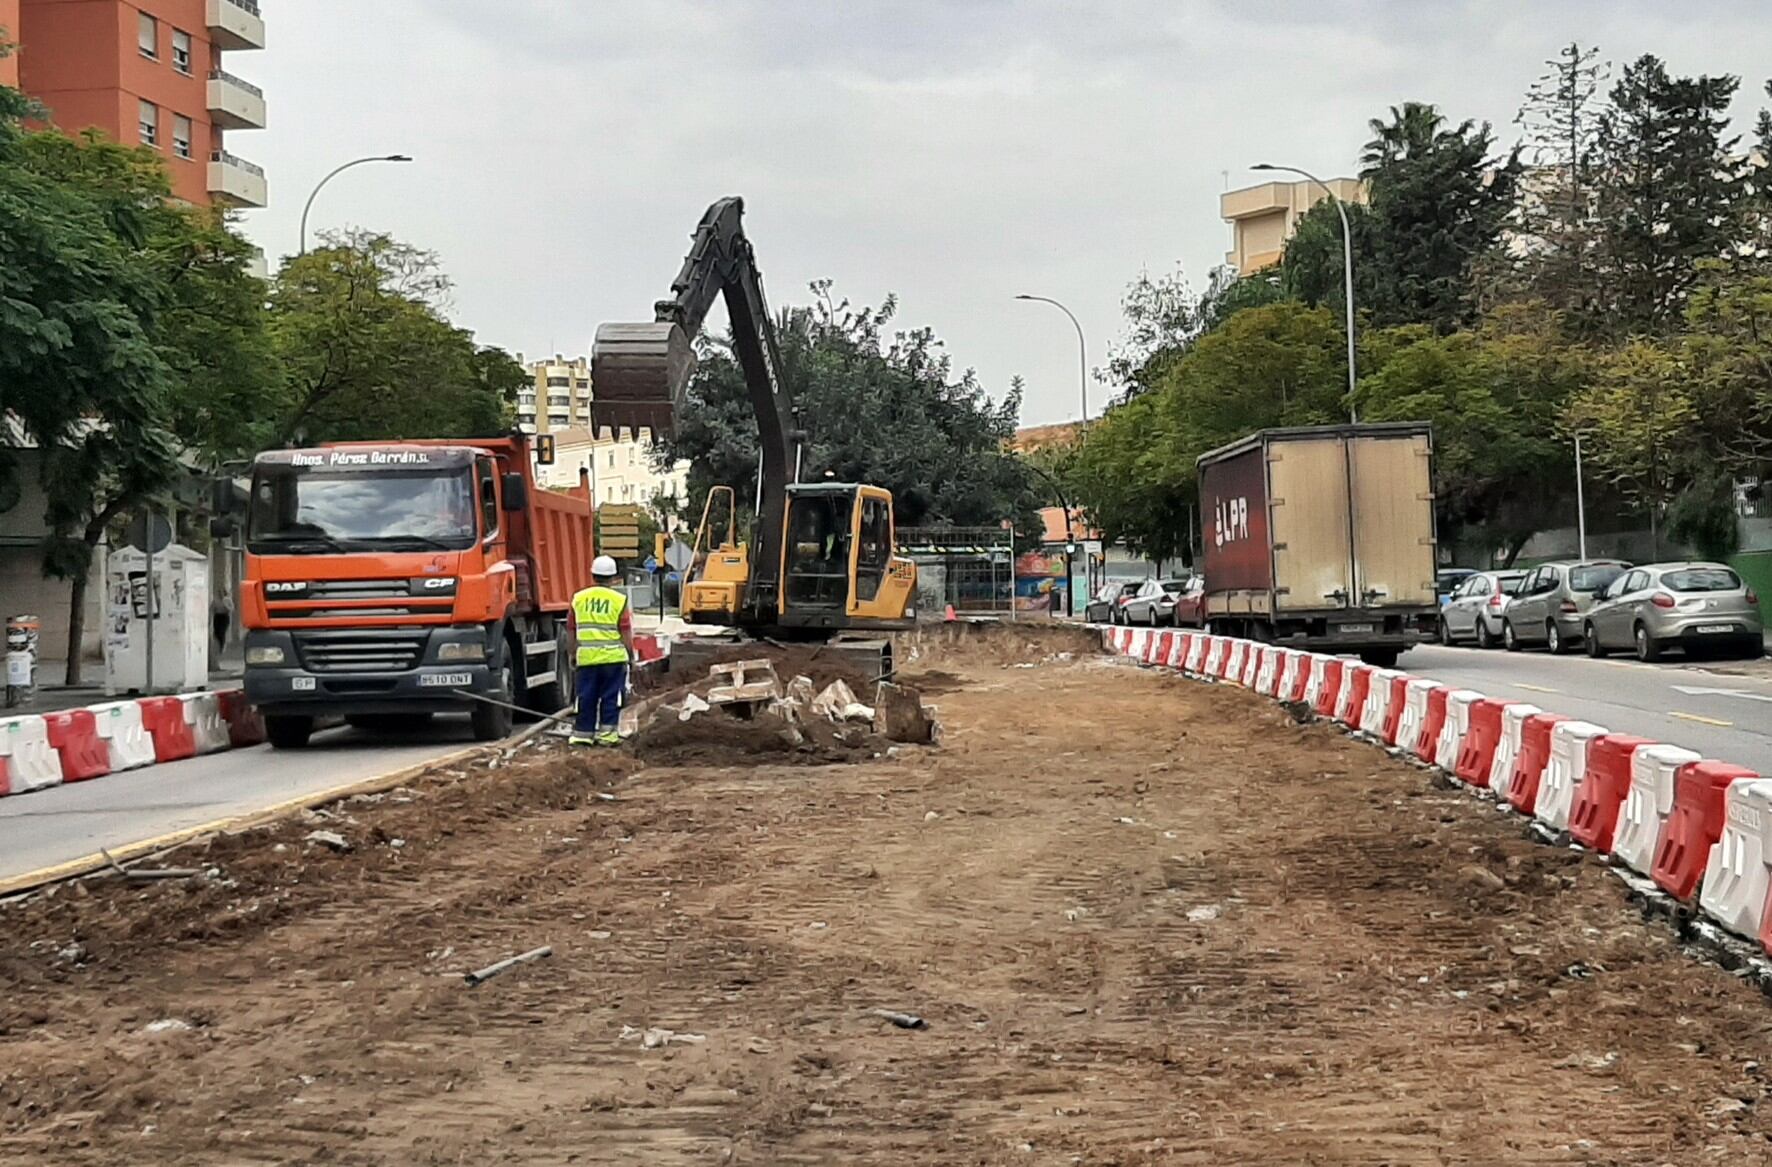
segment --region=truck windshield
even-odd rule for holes
[[[278,553],[308,554],[360,550],[459,550],[472,546],[477,536],[473,487],[469,470],[335,470],[280,465],[260,465],[254,476],[248,531],[249,546],[255,554]]]

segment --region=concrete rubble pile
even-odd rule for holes
[[[925,705],[916,689],[884,681],[878,683],[873,704],[862,703],[847,683],[838,679],[819,691],[811,678],[797,674],[784,687],[771,660],[762,658],[712,665],[708,677],[715,682],[704,698],[690,691],[679,701],[660,704],[651,713],[649,721],[672,720],[686,723],[698,717],[719,715],[747,721],[767,713],[796,728],[812,720],[869,731],[894,743],[939,745],[942,731],[935,706]]]

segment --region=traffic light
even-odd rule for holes
[[[556,460],[556,440],[552,434],[538,434],[536,438],[535,456],[537,465],[542,466],[552,466]]]
[[[667,549],[670,538],[663,532],[657,532],[655,536],[655,545],[654,558],[658,566],[658,570],[663,571],[665,567]]]

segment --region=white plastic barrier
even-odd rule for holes
[[[1502,714],[1502,730],[1491,765],[1489,788],[1504,804],[1509,797],[1513,769],[1523,742],[1523,731],[1527,719],[1542,712],[1541,707],[1528,703],[1518,702],[1505,705]]]
[[[1196,675],[1200,674],[1205,666],[1206,658],[1213,638],[1202,632],[1192,636],[1183,665],[1184,671]]]
[[[1611,732],[1605,728],[1589,722],[1575,720],[1558,723],[1552,730],[1549,759],[1541,779],[1535,810],[1535,818],[1556,830],[1566,830],[1575,792],[1585,773],[1588,746],[1593,739]]]
[[[1363,733],[1382,738],[1389,711],[1391,694],[1394,682],[1401,674],[1400,670],[1377,668],[1372,670],[1365,702],[1359,718],[1358,729]]]
[[[106,743],[112,772],[119,772],[151,765],[156,761],[154,745],[143,724],[140,703],[130,700],[92,706],[98,736]]]
[[[1222,676],[1225,680],[1240,684],[1242,671],[1249,642],[1238,639],[1228,639],[1223,665],[1224,669]]]
[[[1700,894],[1700,907],[1726,928],[1751,940],[1758,940],[1769,884],[1768,862],[1772,859],[1772,779],[1732,782],[1725,794],[1725,825],[1718,842],[1711,847]]]
[[[1354,715],[1351,707],[1358,671],[1366,666],[1349,661],[1345,661],[1342,668],[1339,685],[1332,712],[1332,717],[1343,724],[1348,724]]]
[[[186,722],[190,725],[198,755],[228,750],[231,744],[228,726],[221,714],[218,699],[214,693],[202,692],[181,695]]]
[[[0,720],[0,757],[7,758],[10,792],[17,794],[59,785],[63,780],[60,755],[49,743],[46,723],[41,716],[23,716]]]
[[[1305,703],[1315,707],[1319,701],[1327,681],[1327,666],[1332,658],[1319,654],[1311,654],[1310,659],[1310,671],[1303,699]]]
[[[1291,701],[1298,692],[1301,676],[1307,687],[1316,654],[1301,650],[1287,650],[1287,657],[1280,684],[1280,695],[1284,700]]]
[[[1130,629],[1126,651],[1127,655],[1140,662],[1144,660],[1150,636],[1150,630],[1142,628]]]
[[[1266,696],[1272,696],[1276,694],[1283,661],[1283,654],[1281,650],[1269,648],[1261,651],[1261,657],[1255,687],[1258,692]]]
[[[1455,772],[1458,757],[1463,745],[1464,738],[1469,729],[1471,707],[1483,698],[1482,694],[1470,689],[1457,689],[1448,694],[1446,713],[1436,745],[1434,758],[1436,767],[1448,773]]]
[[[1169,650],[1165,659],[1162,663],[1168,668],[1178,669],[1182,666],[1185,655],[1186,657],[1189,634],[1178,630],[1172,633],[1169,640]]]
[[[1239,683],[1245,687],[1253,690],[1256,686],[1261,659],[1264,654],[1264,648],[1258,644],[1250,643],[1246,647]]]
[[[1612,853],[1614,857],[1645,876],[1652,873],[1656,843],[1674,804],[1674,776],[1681,766],[1701,760],[1701,755],[1675,745],[1640,746],[1632,756],[1630,789],[1621,811],[1614,837]]]
[[[1407,684],[1404,709],[1400,719],[1396,739],[1393,744],[1407,751],[1413,751],[1416,746],[1425,721],[1429,702],[1429,694],[1435,689],[1441,687],[1438,682],[1424,678],[1414,678]]]
[[[1206,676],[1216,678],[1220,676],[1225,656],[1232,642],[1227,638],[1213,635],[1209,639],[1204,664],[1204,672]]]

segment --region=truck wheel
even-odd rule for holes
[[[266,715],[265,722],[267,739],[274,749],[301,749],[307,745],[314,729],[314,717],[300,715]]]
[[[1363,662],[1375,668],[1392,669],[1396,667],[1400,656],[1400,650],[1394,649],[1373,649],[1361,651],[1360,657]]]
[[[477,741],[497,741],[509,736],[512,731],[514,714],[510,707],[515,701],[513,668],[508,657],[498,665],[498,688],[489,696],[504,704],[496,706],[485,702],[475,702],[471,715],[473,734]]]

